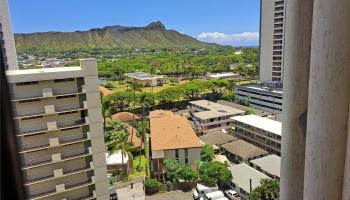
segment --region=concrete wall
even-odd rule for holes
[[[197,166],[194,161],[196,160],[200,160],[200,148],[189,148],[188,151],[188,163],[191,164],[192,167],[196,168]],[[164,159],[171,159],[175,160],[176,159],[175,154],[175,150],[165,150],[164,153]],[[183,149],[179,149],[179,161],[181,164],[185,164],[185,150]]]

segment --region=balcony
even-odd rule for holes
[[[20,145],[22,151],[19,152],[22,153],[26,153],[35,151],[44,150],[50,148],[59,146],[63,146],[73,144],[80,142],[86,141],[91,139],[91,135],[88,131],[87,133],[83,133],[72,135],[64,136],[60,136],[52,138],[48,138],[47,140],[41,141],[34,141],[32,142],[28,145]]]
[[[83,187],[85,187],[91,185],[95,183],[93,175],[91,178],[82,179],[60,184],[55,186],[45,188],[31,192],[28,196],[29,199],[31,200],[35,200],[45,198],[54,195],[58,193],[62,193],[68,191],[69,191]]]
[[[40,125],[23,127],[19,128],[18,132],[18,136],[26,136],[38,134],[43,133],[50,131],[54,131],[64,129],[72,128],[85,125],[89,123],[88,117],[84,117],[86,118],[83,118],[75,120],[70,120],[55,122],[57,121],[47,122],[46,124]]]
[[[75,151],[59,153],[49,155],[39,158],[24,160],[26,159],[22,158],[22,165],[23,169],[27,169],[37,167],[63,161],[74,159],[92,154],[91,147],[88,147],[90,148]]]
[[[13,110],[13,112],[15,117],[13,118],[18,119],[25,118],[29,117],[45,115],[51,114],[62,113],[70,111],[78,110],[83,109],[87,109],[87,104],[85,100],[84,102],[80,102],[71,104],[48,105],[43,106],[45,107],[34,108],[30,108],[15,110],[17,109]]]
[[[74,169],[66,170],[60,169],[56,169],[44,175],[39,176],[35,176],[25,177],[26,184],[25,185],[27,186],[33,184],[39,183],[63,177],[80,173],[94,169],[93,163],[91,161],[88,165],[84,164]]]
[[[63,91],[59,89],[48,88],[44,88],[43,87],[42,92],[38,93],[33,92],[32,94],[29,94],[25,96],[18,97],[17,98],[15,94],[12,94],[13,97],[11,101],[18,101],[35,99],[46,98],[71,95],[77,94],[86,93],[86,90],[84,85],[81,85],[74,89],[69,91]]]

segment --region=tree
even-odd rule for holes
[[[163,162],[164,166],[165,164],[166,174],[167,180],[171,182],[172,183],[178,183],[179,179],[178,178],[178,174],[177,176],[178,171],[177,170],[179,169],[180,165],[178,161],[170,159],[165,159]]]
[[[183,84],[178,87],[179,88],[181,89],[183,94],[189,99],[198,99],[205,89],[205,82],[203,81],[194,80],[187,83]],[[177,90],[178,92],[180,91],[178,90]]]
[[[158,92],[157,95],[158,100],[159,98],[160,103],[165,104],[169,104],[175,101],[177,101],[181,99],[182,93],[181,89],[177,87],[173,87],[171,88],[167,88]]]
[[[260,186],[257,187],[251,192],[250,197],[251,200],[273,200],[279,197],[279,189],[280,185],[278,180],[266,179],[262,179],[260,182]]]
[[[221,96],[223,95],[225,91],[229,86],[229,84],[227,80],[223,80],[219,79],[220,80],[209,80],[206,84],[207,88],[211,91],[214,98],[216,100]]]
[[[177,169],[176,173],[179,180],[184,180],[185,182],[189,182],[197,180],[198,176],[198,172],[189,165],[185,164],[186,165],[182,165]]]
[[[214,150],[211,145],[207,144],[203,146],[200,151],[201,161],[204,162],[210,162],[215,158],[215,154]]]
[[[126,109],[129,105],[132,100],[132,94],[129,92],[115,92],[117,93],[113,93],[103,98],[103,106],[109,110],[110,111],[115,111],[117,110],[122,111]],[[114,114],[115,113],[110,113],[110,115]]]
[[[227,167],[227,166],[217,161],[213,161],[215,162],[207,162],[202,165],[199,170],[199,175],[201,180],[209,185],[214,185],[218,184],[220,185],[227,184],[232,180],[232,176],[231,172]]]
[[[176,85],[174,84],[178,83],[178,79],[175,77],[170,77],[169,80],[171,84],[172,85]]]
[[[132,154],[131,153],[132,147],[130,143],[128,141],[129,134],[129,129],[128,125],[122,122],[115,120],[106,123],[105,132],[105,139],[107,148],[110,154],[114,153],[120,150],[122,154],[122,166],[124,162],[124,157],[126,154],[131,158],[132,158]]]

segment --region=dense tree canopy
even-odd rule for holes
[[[214,150],[211,145],[207,144],[203,146],[200,151],[201,161],[204,162],[209,162],[213,161],[214,157],[215,159],[215,154]]]
[[[255,188],[250,195],[250,199],[253,200],[273,200],[278,198],[279,196],[279,189],[280,185],[278,180],[266,179],[262,179],[260,183],[261,183],[261,185]]]
[[[209,185],[213,185],[218,184],[222,185],[223,184],[227,184],[232,180],[232,176],[231,172],[227,167],[227,166],[219,162],[215,161],[213,162],[207,162],[202,165],[199,169],[199,176],[201,180]]]

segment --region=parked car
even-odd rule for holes
[[[199,183],[198,182],[194,191],[193,190],[193,195],[192,195],[195,200],[199,199],[207,193],[218,191],[218,186],[211,186],[213,187],[207,186]]]
[[[216,191],[214,192],[206,193],[202,198],[201,196],[200,200],[228,200],[225,196],[223,192],[221,191]]]
[[[225,190],[225,193],[226,197],[227,197],[231,200],[236,200],[240,199],[240,198],[237,192],[231,189],[227,189],[229,190]]]

